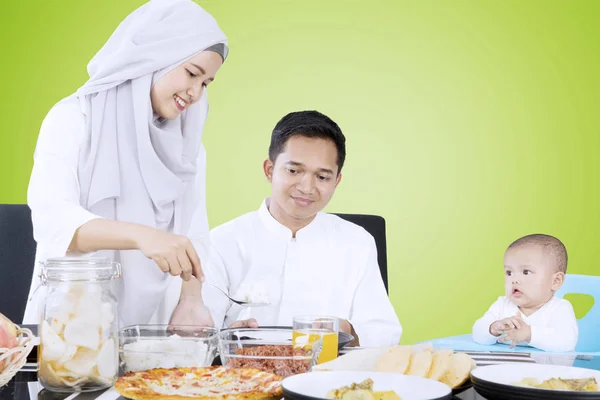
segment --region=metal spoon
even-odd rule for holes
[[[218,286],[212,283],[206,281],[202,284],[207,284],[212,286],[214,287],[223,293],[228,299],[237,304],[244,307],[262,307],[270,305],[270,303],[253,303],[235,299],[232,297],[224,290]]]

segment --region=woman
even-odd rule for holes
[[[191,0],[152,0],[135,11],[126,18],[88,65],[90,80],[73,95],[61,101],[52,108],[42,123],[34,158],[34,165],[28,191],[28,203],[32,211],[34,234],[37,243],[36,266],[30,293],[39,285],[39,262],[51,257],[95,252],[121,263],[123,272],[117,290],[121,324],[167,323],[177,303],[177,296],[164,296],[168,292],[182,290],[172,323],[211,324],[212,320],[201,300],[202,260],[207,258],[208,225],[205,206],[205,151],[200,140],[208,109],[206,87],[213,79],[227,55],[226,37],[211,16]],[[24,323],[38,323],[37,301],[30,301],[25,312]]]

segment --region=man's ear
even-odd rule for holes
[[[273,163],[271,160],[267,158],[263,163],[263,170],[266,178],[268,182],[272,182],[273,171],[273,167],[274,167]]]
[[[336,180],[336,181],[335,185],[336,189],[339,184],[342,178],[342,176],[341,172],[337,175]]]
[[[554,273],[552,281],[552,289],[553,291],[557,291],[563,285],[565,277],[565,275],[563,272],[559,271],[559,272]]]

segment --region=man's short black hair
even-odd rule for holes
[[[282,153],[287,142],[292,136],[299,135],[311,138],[320,138],[333,141],[337,149],[337,157],[338,175],[341,171],[346,157],[345,137],[337,124],[327,116],[317,111],[302,111],[290,113],[283,117],[276,125],[272,133],[269,149],[269,159],[274,163],[278,155]]]

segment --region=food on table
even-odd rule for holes
[[[285,377],[296,374],[307,372],[310,367],[310,352],[300,348],[294,348],[290,345],[266,345],[262,346],[258,346],[239,348],[235,350],[238,357],[232,357],[226,362],[226,366],[232,368],[253,368],[272,373]],[[289,357],[289,359],[253,358],[246,358],[243,356],[276,357]],[[297,360],[290,357],[299,357]]]
[[[471,357],[467,354],[445,349],[433,349],[431,343],[411,346],[401,345],[385,348],[356,350],[342,356],[330,362],[315,366],[312,370],[347,371],[372,371],[397,373],[423,377],[436,380],[455,388],[460,386],[469,379],[470,373],[475,364]]]
[[[376,371],[376,366],[378,361],[388,348],[384,347],[378,348],[369,348],[351,351],[331,361],[321,364],[315,365],[311,371]],[[406,370],[407,365],[405,367]]]
[[[394,391],[382,391],[374,392],[373,387],[374,383],[372,379],[369,378],[359,383],[352,383],[351,385],[342,387],[337,389],[333,389],[328,392],[325,397],[331,399],[354,400],[402,400]]]
[[[118,369],[118,354],[116,334],[110,329],[114,318],[112,305],[102,299],[100,291],[83,291],[81,286],[73,285],[64,295],[59,303],[47,306],[46,319],[42,321],[40,328],[39,365],[39,371],[40,379],[51,385],[72,387],[92,383],[110,384],[115,379]]]
[[[193,368],[152,369],[147,371],[129,372],[118,378],[115,384],[115,388],[122,396],[136,400],[154,400],[159,398],[178,399],[201,399],[254,400],[280,399],[282,397],[281,376],[255,369],[241,368],[205,367]]]
[[[419,351],[415,351],[408,346],[394,346],[381,356],[377,364],[376,370],[382,372],[392,372],[434,379],[446,384],[453,388],[460,386],[469,378],[470,372],[474,367],[474,363],[471,357],[464,353],[455,353],[449,350],[442,349],[437,351],[430,347],[427,347]]]
[[[200,367],[206,366],[206,362],[211,363],[212,359],[207,361],[208,345],[193,338],[183,338],[176,334],[174,334],[163,340],[141,338],[135,342],[130,343],[123,345],[121,355],[125,372],[146,370],[156,368]]]
[[[294,329],[292,333],[292,340],[294,347],[303,348],[307,350],[312,350],[315,342],[321,341],[318,363],[323,363],[335,359],[338,355],[338,333],[334,331],[323,329],[302,329],[298,330]]]
[[[440,349],[433,352],[432,356],[432,360],[431,367],[426,375],[427,378],[435,380],[441,380],[450,368],[453,357],[454,352],[452,350],[444,349]]]
[[[379,391],[373,393],[375,400],[401,400],[400,396],[396,393],[393,391]]]
[[[589,392],[598,391],[598,384],[595,378],[565,379],[566,378],[551,378],[540,383],[536,378],[524,378],[520,381],[513,384],[518,386],[556,390],[565,390]]]
[[[17,338],[17,330],[15,324],[7,318],[7,317],[0,313],[0,348],[8,349],[12,349],[18,345]]]
[[[404,373],[407,375],[410,375],[422,377],[426,377],[432,365],[433,357],[433,351],[421,351],[412,353],[408,367]]]
[[[14,323],[7,318],[7,317],[0,313],[0,356],[1,356],[10,350],[18,346],[19,342],[17,336],[17,329]],[[4,359],[0,360],[0,373],[6,368],[10,361],[15,360],[16,354],[12,355],[6,355]]]
[[[382,355],[377,362],[376,366],[376,370],[380,372],[391,372],[404,374],[408,369],[410,362],[412,351],[410,346],[394,346]]]
[[[362,382],[358,383],[352,383],[351,385],[342,387],[337,389],[333,389],[328,392],[325,397],[331,399],[358,400],[374,400],[373,391],[373,382],[371,379],[367,379]]]
[[[452,388],[456,388],[460,386],[468,380],[470,376],[470,373],[475,366],[474,362],[468,354],[458,352],[451,355],[449,366],[445,373],[439,380],[441,382],[446,384]]]
[[[259,303],[268,304],[270,303],[268,285],[267,281],[261,280],[254,280],[252,281],[242,282],[237,289],[235,293],[232,297],[237,300],[253,303]]]

